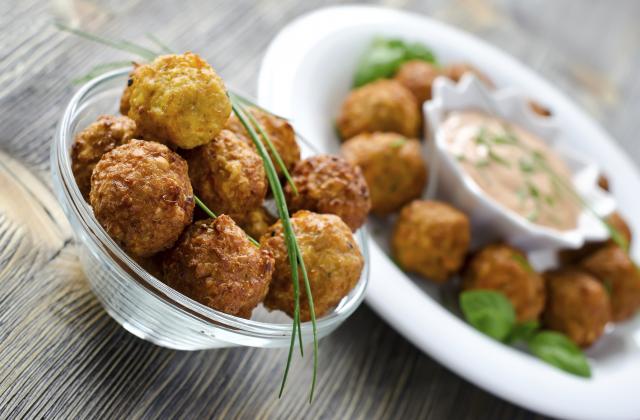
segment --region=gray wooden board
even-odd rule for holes
[[[319,387],[316,400],[310,407],[306,400],[311,358],[296,360],[285,397],[276,397],[287,350],[231,349],[182,353],[157,347],[129,334],[108,317],[90,291],[80,269],[70,231],[50,191],[49,148],[54,128],[74,88],[70,81],[96,64],[128,57],[57,31],[51,24],[56,17],[101,34],[143,41],[145,32],[152,32],[178,50],[192,49],[203,54],[232,87],[255,94],[255,81],[261,57],[270,39],[289,20],[309,10],[335,2],[278,0],[246,1],[174,1],[0,0],[0,283],[0,417],[128,417],[351,418],[532,418],[537,416],[494,397],[448,371],[408,343],[364,305],[336,333],[321,342]],[[373,2],[417,11],[471,31],[521,59],[570,95],[607,128],[637,162],[640,158],[638,110],[640,106],[640,46],[640,2],[530,0],[526,2],[469,0],[391,1]]]

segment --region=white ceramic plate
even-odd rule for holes
[[[631,161],[605,132],[558,90],[513,58],[468,34],[427,18],[393,10],[359,6],[346,6],[320,10],[299,18],[284,28],[271,44],[264,58],[259,79],[259,102],[272,111],[291,118],[297,130],[318,147],[329,152],[336,152],[340,146],[334,131],[333,122],[342,100],[350,89],[357,59],[375,35],[394,36],[425,43],[434,49],[442,63],[460,60],[471,62],[487,73],[498,86],[517,86],[551,107],[562,129],[567,133],[566,142],[597,162],[610,177],[621,212],[626,216],[635,232],[640,232],[640,218],[629,219],[629,215],[640,215],[640,175]],[[442,305],[438,289],[412,279],[399,270],[385,254],[386,241],[371,242],[371,278],[366,301],[396,329],[425,352],[461,376],[495,394],[532,410],[552,416],[578,418],[640,418],[640,400],[637,393],[640,382],[640,319],[617,326],[588,351],[594,377],[585,380],[564,373],[522,352],[496,342],[476,331]],[[633,256],[639,260],[637,246]],[[379,228],[370,224],[370,231]]]

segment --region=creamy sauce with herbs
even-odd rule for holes
[[[442,126],[448,151],[455,156],[462,168],[478,185],[486,194],[505,207],[537,224],[561,230],[568,230],[576,227],[581,208],[581,203],[573,187],[570,170],[560,156],[538,137],[517,126],[508,123],[498,118],[476,111],[451,112]]]

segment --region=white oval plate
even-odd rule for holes
[[[443,63],[459,60],[471,62],[487,73],[499,87],[518,86],[552,108],[561,128],[572,135],[567,136],[567,146],[575,147],[601,165],[613,182],[615,196],[624,215],[640,215],[640,175],[631,161],[605,132],[558,90],[512,57],[468,34],[427,18],[394,10],[361,6],[344,6],[320,10],[298,18],[282,30],[266,51],[259,77],[258,96],[260,104],[291,119],[297,130],[322,150],[335,153],[340,148],[332,123],[350,87],[357,59],[375,35],[394,36],[425,43],[432,48]],[[383,318],[419,348],[458,374],[488,391],[532,410],[552,416],[578,418],[640,418],[640,400],[636,393],[640,383],[640,318],[617,327],[588,352],[594,376],[587,381],[564,373],[522,352],[496,342],[474,330],[440,303],[437,289],[411,279],[395,266],[380,247],[385,242],[371,243],[371,277],[366,300]],[[632,219],[631,224],[634,231],[640,231],[640,219]],[[637,246],[633,255],[638,260]]]

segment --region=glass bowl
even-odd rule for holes
[[[124,68],[107,73],[88,82],[73,97],[67,107],[57,129],[51,151],[51,168],[55,192],[72,227],[79,251],[79,258],[91,288],[109,315],[130,332],[143,339],[168,348],[190,350],[235,346],[270,347],[289,347],[291,335],[291,319],[281,312],[269,312],[261,305],[255,309],[251,321],[211,309],[177,292],[147,272],[115,243],[95,219],[91,208],[82,196],[72,174],[70,151],[76,133],[91,123],[101,114],[118,114],[119,100],[131,69]],[[351,292],[330,312],[317,320],[318,338],[324,337],[338,327],[362,302],[368,281],[369,259],[365,229],[360,229],[355,235],[364,257],[365,263],[360,280]],[[311,322],[301,324],[303,342],[312,341]],[[300,140],[303,157],[317,152],[308,144]]]

